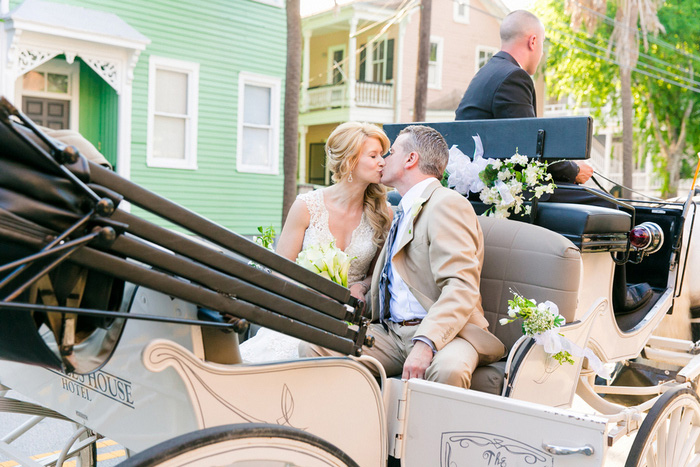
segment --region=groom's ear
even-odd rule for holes
[[[406,160],[405,167],[407,169],[415,167],[417,167],[418,162],[420,155],[416,152],[414,151],[410,153],[409,154]]]

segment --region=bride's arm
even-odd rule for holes
[[[288,259],[294,262],[302,249],[303,241],[305,232],[309,225],[310,220],[310,216],[305,202],[298,199],[291,206],[277,244],[276,252]]]

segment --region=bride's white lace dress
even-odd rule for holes
[[[265,328],[261,328],[254,337],[241,344],[240,349],[243,362],[250,363],[294,359],[298,358],[298,351],[299,339]],[[364,212],[360,222],[352,233],[351,240],[344,251],[349,257],[354,258],[351,262],[348,273],[348,283],[361,280],[365,277],[371,262],[375,255],[377,247],[373,242],[373,230]],[[310,216],[310,222],[304,236],[302,250],[312,245],[327,244],[335,240],[329,229],[329,215],[323,199],[323,190],[317,190],[297,196],[307,204]]]

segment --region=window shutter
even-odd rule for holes
[[[366,81],[366,59],[367,55],[366,50],[366,44],[362,44],[361,47],[360,56],[359,77],[359,81]]]
[[[393,78],[394,51],[394,39],[388,39],[387,42],[386,68],[386,74],[385,72],[386,81],[392,80]]]

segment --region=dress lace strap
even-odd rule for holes
[[[310,215],[310,225],[318,225],[322,218],[325,210],[325,207],[323,203],[322,195],[320,190],[316,190],[301,194],[297,198],[305,202]]]

